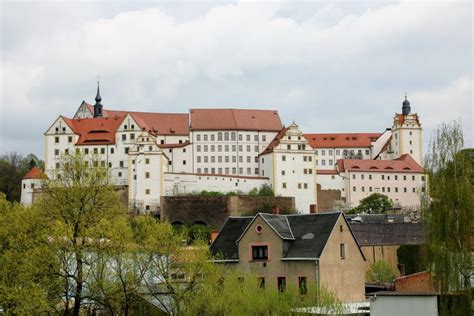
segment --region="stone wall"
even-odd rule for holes
[[[334,211],[335,209],[335,203],[339,201],[341,201],[345,202],[345,197],[344,199],[341,195],[341,191],[340,190],[332,189],[323,190],[320,184],[318,184],[317,187],[317,208],[319,213],[322,212]]]
[[[161,207],[160,215],[162,220],[177,224],[177,223],[189,225],[195,223],[202,223],[207,225],[214,229],[220,229],[229,216],[238,216],[254,214],[259,211],[264,211],[271,212],[271,207],[276,206],[283,211],[294,209],[294,197],[274,197],[252,196],[162,196],[160,201]]]

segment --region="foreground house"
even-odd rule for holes
[[[346,302],[364,301],[365,258],[342,212],[330,212],[332,213],[297,215],[260,214],[250,217],[229,217],[211,246],[210,250],[216,258],[215,262],[225,264],[230,268],[239,269],[245,272],[252,272],[259,276],[262,286],[269,287],[277,287],[284,291],[288,283],[299,286],[303,293],[309,285],[325,286],[328,290],[334,292],[341,301]]]

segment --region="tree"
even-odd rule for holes
[[[39,205],[44,217],[51,225],[50,238],[61,263],[60,268],[54,273],[62,279],[63,288],[61,294],[65,307],[65,314],[70,313],[70,304],[73,299],[73,306],[72,311],[73,315],[79,315],[84,296],[83,290],[86,282],[85,268],[87,264],[87,254],[93,253],[96,248],[96,239],[93,233],[96,226],[103,221],[125,213],[123,206],[118,195],[109,183],[108,170],[99,166],[99,161],[94,157],[90,158],[78,154],[62,156],[60,167],[51,178],[42,182],[43,198]]]
[[[54,295],[59,290],[59,278],[50,278],[50,271],[56,269],[59,263],[48,241],[48,228],[41,215],[35,207],[25,207],[17,203],[7,202],[5,194],[0,194],[0,242],[0,305],[7,315],[37,314],[52,313],[59,300]]]
[[[360,201],[358,206],[352,209],[350,213],[353,214],[357,213],[372,214],[382,214],[388,209],[392,207],[392,203],[388,196],[378,193],[373,193]]]
[[[442,294],[455,293],[464,303],[449,304],[448,296],[442,296],[441,303],[442,314],[457,315],[471,315],[472,308],[469,304],[472,300],[471,285],[471,279],[473,275],[473,263],[472,244],[474,228],[473,224],[474,212],[474,155],[472,149],[463,150],[464,143],[461,124],[457,122],[442,123],[435,131],[430,142],[429,150],[425,164],[425,168],[429,175],[429,194],[423,198],[423,216],[427,247],[428,260],[430,265],[430,270],[434,273],[436,282]]]
[[[386,262],[382,260],[379,260],[374,262],[366,273],[366,281],[369,282],[384,283],[388,283],[393,282],[395,278],[395,274],[391,266]]]

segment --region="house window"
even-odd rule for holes
[[[266,135],[262,135],[262,141],[265,142],[266,140]]]
[[[122,172],[118,172],[118,177],[122,177]]]
[[[150,193],[150,189],[146,189],[145,192],[146,195],[149,195]]]
[[[383,175],[381,175],[381,179],[384,180],[385,178],[385,176]]]
[[[252,246],[252,260],[268,260],[268,246],[266,245],[263,245],[259,246]]]
[[[345,246],[344,244],[340,244],[340,257],[341,259],[345,259]]]
[[[356,179],[356,175],[354,173],[352,176],[352,179]]]
[[[277,279],[278,289],[280,292],[284,292],[286,289],[286,277],[278,277]]]
[[[54,152],[57,157],[59,154],[59,149],[55,149],[55,151]]]
[[[353,192],[356,192],[356,186],[353,186]]]
[[[114,148],[111,148],[110,150],[111,154],[114,154]]]
[[[129,147],[125,147],[125,154],[128,154],[129,152]]]
[[[343,225],[340,225],[340,232],[343,232]]]
[[[414,182],[415,180],[415,176],[413,174],[412,179]]]
[[[284,154],[282,157],[282,161],[286,161],[286,156]]]
[[[186,160],[183,160],[183,165],[186,165]]]
[[[150,159],[148,158],[145,159],[145,164],[149,164],[150,163]]]
[[[287,188],[287,186],[285,182],[282,183],[282,188],[285,189]]]
[[[201,141],[201,136],[202,135],[198,134],[197,133],[196,138],[197,141]]]
[[[149,172],[145,172],[145,178],[148,179],[150,178],[150,173]]]
[[[124,163],[125,162],[121,161],[120,160],[119,165],[122,169],[124,167]]]
[[[303,184],[304,189],[308,189],[308,184],[306,183]]]
[[[55,143],[59,143],[59,137],[56,136],[55,139]]]
[[[369,175],[369,180],[372,180],[372,175]]]
[[[87,148],[85,148],[84,151],[85,154],[89,154],[89,149]]]
[[[286,175],[285,174],[285,170],[282,170],[281,173],[282,176]]]
[[[72,136],[68,136],[68,142],[71,143],[72,141]]]
[[[122,141],[125,141],[126,139],[126,134],[122,134]]]
[[[306,295],[307,293],[307,277],[305,276],[301,277],[298,277],[298,281],[299,287],[300,295]]]

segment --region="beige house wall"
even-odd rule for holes
[[[282,261],[283,247],[283,241],[261,217],[257,217],[245,234],[239,243],[239,266],[245,272],[251,272],[260,277],[265,277],[265,286],[277,288],[277,277],[286,277],[287,287],[291,284],[298,287],[298,277],[307,276],[308,288],[316,283],[316,265],[315,261]],[[260,244],[268,246],[269,256],[268,261],[252,261],[251,252],[251,246]],[[259,235],[256,231],[255,226],[262,225],[263,229]]]
[[[346,302],[365,301],[365,275],[366,263],[345,221],[341,215],[331,235],[319,262],[315,260],[295,261],[282,261],[284,242],[260,216],[255,219],[239,242],[239,264],[230,266],[241,269],[245,272],[251,272],[258,276],[265,277],[265,287],[277,287],[277,277],[286,277],[287,285],[298,286],[298,277],[306,276],[309,287],[315,284],[323,285],[330,291],[335,293],[341,301]],[[251,252],[251,246],[260,245],[268,245],[268,261],[252,261]],[[345,243],[345,259],[340,258],[340,243]],[[259,235],[255,229],[257,225],[262,225],[263,229]],[[340,233],[340,225],[344,227]]]
[[[320,284],[325,286],[327,289],[336,293],[340,300],[344,302],[359,302],[365,300],[365,271],[366,263],[355,240],[352,235],[346,222],[342,216],[340,216],[332,232],[320,259]],[[341,259],[340,248],[340,244],[344,244],[345,252],[345,257]]]
[[[367,259],[366,264],[366,271],[370,269],[371,264],[372,264],[376,261],[380,261],[380,260],[384,261],[390,265],[396,276],[396,277],[400,277],[400,272],[398,268],[398,262],[397,251],[400,246],[394,245],[390,246],[365,246],[361,247],[362,251]]]

